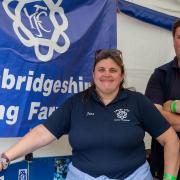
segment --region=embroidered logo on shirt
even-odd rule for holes
[[[131,121],[127,119],[126,119],[129,111],[131,110],[128,109],[118,109],[114,111],[117,117],[118,118],[113,120],[115,121]]]
[[[86,116],[94,116],[94,113],[92,112],[88,112],[87,111]]]

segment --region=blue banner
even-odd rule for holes
[[[155,25],[159,26],[168,30],[171,30],[173,24],[178,17],[177,17],[163,13],[159,11],[156,11],[146,7],[144,7],[133,2],[129,2],[126,0],[118,0],[118,7],[120,11],[128,15],[136,18],[145,22]]]
[[[48,180],[65,180],[68,170],[68,166],[71,161],[71,156],[58,156],[56,157],[51,157],[35,158],[31,161],[25,161],[25,160],[11,164],[9,165],[8,169],[4,170],[5,171],[0,172],[0,180],[41,180],[39,179]]]
[[[0,30],[0,137],[11,137],[22,136],[33,127],[41,123],[51,115],[53,111],[61,105],[65,99],[75,93],[82,91],[90,86],[92,65],[94,60],[94,53],[97,49],[106,48],[116,48],[116,1],[110,0],[78,0],[74,1],[58,0],[34,0],[30,1],[10,0],[0,1],[0,23],[1,21]]]

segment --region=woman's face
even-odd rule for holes
[[[121,69],[111,58],[106,58],[108,59],[104,59],[97,63],[94,70],[93,75],[94,82],[96,86],[96,89],[100,95],[107,95],[111,94],[118,93],[120,84],[124,77],[124,74],[122,74]]]

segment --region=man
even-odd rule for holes
[[[155,69],[154,73],[151,76],[147,85],[146,89],[145,94],[155,105],[160,112],[169,122],[175,130],[180,138],[180,19],[179,19],[174,23],[173,27],[172,32],[175,52],[176,54],[175,58],[170,62],[159,67]],[[151,170],[154,176],[158,178],[158,179],[162,179],[163,177],[163,168],[164,166],[163,147],[154,139],[153,138],[151,147],[152,153],[152,159]],[[180,180],[180,171],[177,179]]]

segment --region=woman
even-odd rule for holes
[[[139,93],[127,90],[123,87],[124,77],[124,67],[121,52],[117,50],[99,50],[95,56],[95,62],[93,70],[93,83],[91,87],[85,91],[77,94],[70,98],[62,105],[60,109],[56,110],[44,124],[38,126],[31,131],[16,144],[4,153],[3,157],[6,161],[15,159],[48,144],[56,139],[60,138],[64,134],[69,134],[69,140],[72,147],[72,162],[69,167],[69,171],[66,180],[120,179],[130,180],[152,180],[145,154],[145,148],[143,140],[146,130],[164,146],[165,166],[164,170],[166,178],[170,177],[175,178],[179,165],[179,141],[174,131],[167,122],[150,102],[144,96]],[[1,170],[3,164],[1,162]]]

